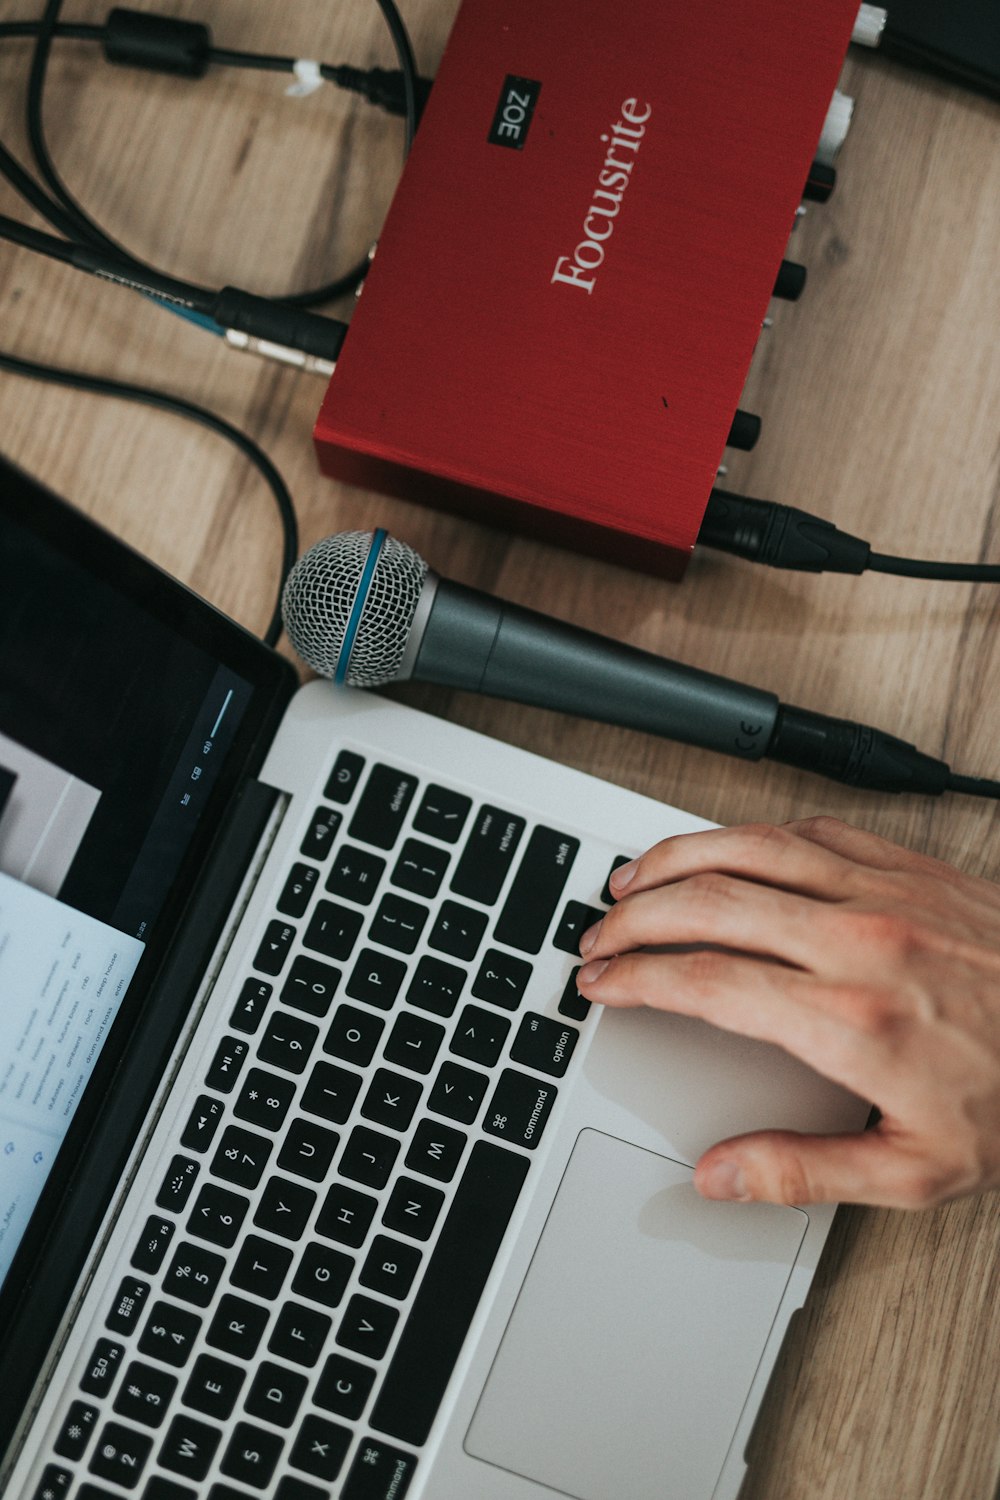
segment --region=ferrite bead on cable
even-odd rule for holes
[[[115,6],[107,17],[104,39],[104,53],[109,62],[180,76],[199,78],[208,70],[211,45],[210,29],[203,24]]]

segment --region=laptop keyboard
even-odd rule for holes
[[[263,1494],[287,1500],[404,1500],[587,1018],[570,962],[555,992],[534,973],[552,945],[575,957],[579,935],[603,910],[571,898],[568,879],[580,847],[575,837],[346,750],[339,754],[230,1012],[130,1260],[55,1436],[52,1453],[32,1499],[237,1500]]]

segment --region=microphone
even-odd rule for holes
[[[853,785],[891,792],[941,793],[953,782],[948,765],[877,729],[782,704],[774,694],[666,659],[438,576],[411,547],[378,530],[335,534],[311,547],[292,569],[282,594],[282,612],[289,639],[301,659],[318,674],[352,686],[373,687],[410,679],[477,692],[643,731],[751,761],[767,757]]]

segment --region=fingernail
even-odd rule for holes
[[[577,982],[587,984],[592,983],[602,974],[611,960],[603,959],[592,961],[581,968],[577,976]]]
[[[579,952],[584,955],[590,951],[596,942],[602,923],[599,921],[585,931],[581,936],[579,943]]]
[[[610,877],[610,884],[613,889],[620,890],[627,886],[634,876],[638,867],[639,859],[634,859],[615,869]]]
[[[749,1201],[750,1196],[742,1167],[731,1161],[720,1161],[712,1165],[696,1177],[696,1187],[703,1197],[715,1200],[740,1201]]]

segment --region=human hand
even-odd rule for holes
[[[828,817],[779,826],[758,825],[706,831],[665,840],[611,877],[617,904],[581,938],[580,994],[609,1006],[647,1006],[700,1017],[717,1026],[776,1044],[878,1107],[882,1119],[868,1132],[827,1137],[765,1130],[717,1143],[697,1163],[694,1184],[705,1197],[797,1203],[840,1201],[917,1208],[1000,1185],[1000,887]]]

